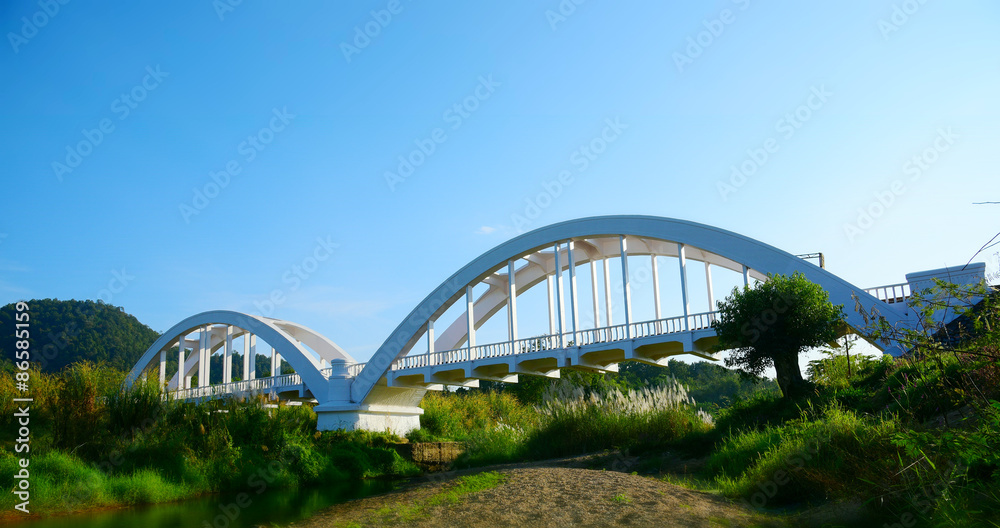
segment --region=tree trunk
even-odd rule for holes
[[[776,373],[776,380],[785,398],[791,398],[799,396],[806,392],[807,385],[801,374],[798,362],[797,354],[781,354],[773,360]]]

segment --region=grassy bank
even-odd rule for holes
[[[581,383],[581,378],[570,377],[550,385],[541,395],[537,406],[524,402],[510,394],[492,391],[451,394],[429,393],[423,400],[422,429],[410,434],[410,440],[447,439],[467,442],[467,452],[458,462],[458,466],[472,466],[573,455],[608,449],[645,450],[664,446],[689,434],[711,430],[711,416],[696,408],[694,401],[688,397],[685,388],[674,380],[658,386],[622,390],[614,385],[603,386]]]
[[[810,368],[813,390],[803,398],[789,400],[765,391],[716,411],[714,421],[703,414],[678,384],[622,390],[615,385],[596,386],[571,377],[550,386],[534,404],[502,392],[431,393],[424,398],[424,429],[411,434],[411,439],[448,439],[465,441],[469,449],[459,462],[460,467],[557,457],[616,448],[641,457],[622,466],[620,470],[644,469],[664,449],[704,461],[690,481],[757,508],[803,508],[833,501],[860,505],[874,523],[905,526],[1000,525],[1000,458],[995,447],[1000,446],[1000,355],[987,345],[974,354],[940,350],[904,359],[852,357],[833,352]]]
[[[420,471],[386,445],[399,439],[391,435],[365,432],[316,432],[316,414],[307,406],[272,406],[262,399],[208,402],[199,405],[163,401],[155,384],[138,383],[128,390],[121,389],[122,372],[79,363],[57,375],[32,372],[31,439],[31,512],[42,514],[63,513],[95,508],[170,501],[212,492],[313,485],[333,480],[410,476]],[[15,388],[9,375],[0,382],[3,423],[0,427],[0,484],[10,491],[14,486],[19,454],[14,452],[16,428],[13,421]],[[7,492],[0,501],[3,511],[12,512],[17,498]]]

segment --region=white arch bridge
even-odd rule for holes
[[[357,428],[406,432],[419,427],[419,402],[426,391],[452,386],[477,387],[479,379],[516,382],[519,374],[558,377],[560,367],[615,372],[619,362],[630,360],[663,365],[671,355],[690,354],[714,360],[711,350],[717,340],[711,325],[715,315],[713,273],[728,273],[744,285],[772,274],[800,272],[827,291],[833,304],[844,304],[849,327],[861,328],[862,316],[853,310],[855,297],[866,311],[876,310],[892,324],[905,324],[911,317],[906,301],[910,291],[932,277],[947,274],[955,282],[955,268],[907,275],[908,282],[864,290],[807,261],[759,241],[732,232],[692,222],[649,216],[590,217],[544,227],[503,243],[463,267],[428,295],[398,326],[367,363],[359,363],[331,340],[308,328],[290,322],[229,311],[211,311],[188,317],[163,334],[145,353],[128,375],[127,384],[154,370],[173,398],[192,399],[265,392],[286,399],[317,402],[318,429]],[[518,299],[537,285],[548,299],[548,333],[526,337],[518,333]],[[667,314],[661,305],[661,263],[672,259],[681,304]],[[506,325],[506,338],[482,345],[475,336],[496,315]],[[633,294],[652,292],[652,319],[636,321],[633,312]],[[707,311],[691,312],[690,283],[694,275],[707,292]],[[258,339],[267,343],[271,366],[267,376],[257,377]],[[243,341],[240,380],[234,381],[233,360],[235,340]],[[222,355],[220,382],[211,384],[211,356]],[[976,264],[963,271],[970,283],[983,278],[984,265]],[[639,284],[633,277],[640,260],[649,279]],[[177,354],[177,366],[168,377],[168,355]],[[446,320],[437,333],[439,317],[458,311],[456,319]],[[582,296],[578,279],[582,271],[589,281]],[[280,374],[283,360],[294,369],[294,374]],[[898,356],[902,350],[884,350]]]

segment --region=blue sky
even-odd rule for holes
[[[794,253],[823,251],[830,270],[863,287],[903,281],[907,272],[965,263],[997,231],[999,207],[972,203],[999,200],[1000,128],[1000,5],[990,1],[690,2],[515,1],[451,5],[414,1],[260,3],[256,2],[112,3],[6,2],[0,9],[5,48],[1,49],[0,208],[0,303],[33,298],[108,299],[160,332],[191,314],[216,308],[256,312],[276,288],[287,297],[266,314],[307,324],[366,360],[411,308],[459,267],[520,231],[578,217],[609,214],[647,214],[692,220],[735,231]],[[283,279],[313,254],[330,255],[295,284]],[[603,133],[615,122],[614,142],[590,158],[580,150]],[[428,153],[409,174],[399,175],[400,157],[411,157],[421,143]],[[546,191],[564,170],[574,178],[558,192]],[[996,247],[978,258],[997,271]]]

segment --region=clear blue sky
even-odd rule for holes
[[[189,315],[214,308],[252,312],[276,288],[288,296],[270,315],[307,324],[365,360],[415,304],[459,267],[522,230],[595,214],[648,214],[692,220],[739,232],[794,253],[823,251],[830,270],[863,287],[903,281],[906,272],[965,263],[998,229],[998,207],[972,203],[1000,200],[997,169],[1000,164],[1000,4],[985,0],[794,2],[585,2],[570,11],[571,1],[542,1],[470,2],[243,2],[230,9],[207,0],[175,3],[68,2],[50,16],[35,2],[6,2],[0,7],[4,44],[0,50],[0,156],[0,303],[29,298],[98,299],[118,272],[128,279],[109,299],[160,332]],[[330,256],[294,288],[282,277],[319,248],[317,238],[335,244]],[[517,218],[562,171],[571,171],[573,181],[523,223]],[[623,125],[605,151],[587,160],[578,149],[601,135],[609,120]],[[421,142],[435,148],[407,177],[386,178]],[[858,208],[872,209],[879,194],[892,203],[859,228]],[[752,167],[763,161],[746,179],[732,177],[733,167]],[[996,248],[979,258],[996,271]],[[215,194],[211,174],[226,185]]]

